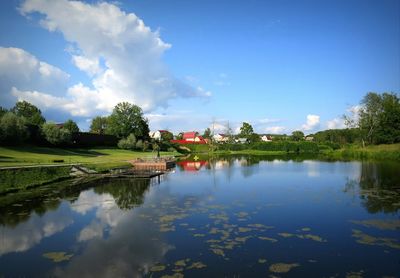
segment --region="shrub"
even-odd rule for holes
[[[133,150],[136,148],[137,140],[135,135],[131,133],[127,138],[121,139],[118,143],[118,147],[122,149]]]
[[[50,122],[51,123],[46,123],[42,125],[42,131],[44,135],[46,140],[50,143],[54,145],[61,145],[70,144],[72,138],[71,133],[68,129],[61,128],[55,124]]]

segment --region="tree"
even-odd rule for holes
[[[173,134],[171,132],[167,131],[163,132],[161,134],[161,141],[165,143],[170,143],[171,140],[173,140]]]
[[[22,117],[18,117],[18,116],[11,112],[7,112],[1,117],[0,122],[0,141],[4,143],[11,144],[19,143],[23,141],[28,138],[28,133],[27,129],[25,125],[25,121]]]
[[[107,127],[108,117],[104,117],[98,116],[94,118],[93,117],[90,127],[90,131],[91,133],[104,134],[106,130]]]
[[[132,132],[136,137],[136,138],[147,139],[149,135],[149,129],[147,119],[144,118],[142,110],[139,106],[127,102],[123,102],[116,105],[111,115],[109,116],[107,124],[106,133],[122,138],[129,136]]]
[[[0,118],[8,112],[8,110],[0,106]]]
[[[242,128],[241,126],[239,136],[243,138],[250,138],[250,137],[254,132],[253,127],[251,126],[252,125],[246,122],[242,122]]]
[[[203,138],[208,139],[212,138],[211,137],[211,132],[210,128],[206,128],[203,135]]]
[[[18,116],[24,118],[27,124],[30,124],[39,126],[45,123],[45,119],[42,115],[40,109],[28,102],[24,101],[18,101],[15,105],[11,110],[14,113]]]
[[[292,134],[292,140],[296,141],[300,141],[304,139],[304,133],[301,131],[293,131]]]
[[[387,93],[379,94],[374,92],[370,92],[365,95],[360,104],[361,104],[357,117],[351,117],[345,116],[345,122],[348,127],[358,127],[361,135],[363,146],[367,143],[369,144],[392,143],[400,142],[400,100],[398,95],[393,93]]]
[[[62,128],[61,128],[54,123],[50,122],[42,125],[42,131],[44,135],[46,140],[50,143],[54,145],[60,145],[67,144],[71,143],[71,133],[68,129]]]
[[[74,133],[76,133],[80,131],[78,125],[73,120],[69,119],[63,124],[63,128],[69,130],[71,134]]]

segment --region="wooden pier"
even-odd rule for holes
[[[176,166],[176,162],[174,159],[162,158],[158,158],[156,159],[146,160],[142,159],[138,159],[129,161],[132,165],[135,171],[165,171],[172,168]]]

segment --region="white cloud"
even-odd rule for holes
[[[85,72],[90,76],[96,75],[97,74],[101,72],[102,70],[100,66],[99,61],[98,59],[90,59],[86,57],[82,56],[74,55],[72,56],[73,62],[80,70],[81,70]]]
[[[60,104],[63,109],[67,106],[72,106],[75,115],[92,116],[100,110],[110,112],[118,102],[127,101],[139,105],[146,111],[150,111],[159,106],[166,107],[170,98],[185,97],[207,97],[212,96],[210,92],[200,87],[194,88],[172,76],[162,61],[162,54],[172,46],[162,41],[158,32],[153,32],[142,20],[132,13],[126,13],[114,4],[104,2],[89,4],[79,1],[57,0],[27,0],[21,5],[20,10],[23,15],[38,13],[44,15],[40,22],[43,27],[52,32],[61,32],[66,40],[73,45],[74,53],[78,51],[79,55],[72,55],[73,64],[93,78],[91,88],[78,84],[68,90],[67,97],[63,96],[58,100],[53,99],[53,103]],[[45,96],[41,94],[24,94],[36,99]],[[33,91],[29,87],[23,91]],[[101,66],[99,60],[104,61]]]
[[[33,90],[45,92],[52,92],[54,96],[61,95],[67,87],[67,83],[69,79],[69,75],[60,69],[45,62],[41,61],[34,56],[22,49],[10,47],[8,48],[0,47],[0,89],[1,91],[0,98],[2,105],[11,105],[15,102],[10,93],[13,86],[21,90]]]
[[[340,129],[345,128],[344,120],[341,118],[335,118],[331,120],[326,123],[327,124],[327,128],[330,129]]]
[[[265,129],[265,133],[276,134],[281,134],[285,132],[286,128],[287,127],[281,126],[274,126],[270,127],[266,127]]]
[[[258,122],[262,124],[266,124],[277,123],[283,121],[280,119],[275,119],[265,118],[263,119],[259,119]]]
[[[307,115],[307,123],[302,125],[302,129],[306,131],[310,131],[315,129],[319,127],[320,121],[320,116],[311,114]]]

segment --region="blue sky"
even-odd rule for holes
[[[340,116],[356,106],[367,92],[400,92],[400,2],[396,0],[356,1],[231,1],[144,0],[109,2],[88,1],[76,2],[64,0],[36,0],[16,1],[12,0],[0,2],[0,100],[2,106],[10,107],[18,99],[25,99],[40,107],[48,120],[60,122],[68,118],[76,120],[82,129],[87,129],[91,118],[97,115],[107,115],[118,101],[131,101],[144,108],[152,129],[168,128],[175,132],[186,130],[197,130],[201,132],[214,120],[222,132],[227,123],[236,131],[243,121],[250,122],[259,133],[289,133],[298,128],[309,134],[322,129],[344,127]]]

